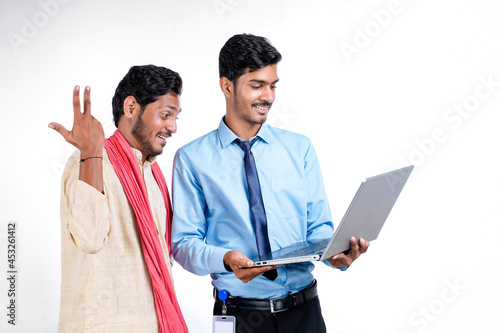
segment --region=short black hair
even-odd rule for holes
[[[238,34],[230,38],[221,49],[219,56],[219,72],[220,78],[225,77],[236,84],[237,79],[249,69],[252,72],[264,67],[278,63],[282,57],[275,47],[271,44],[269,40],[264,37],[257,36],[250,34]]]
[[[160,97],[172,91],[179,96],[182,92],[182,80],[178,73],[167,68],[151,65],[145,65],[143,66],[133,66],[119,83],[116,89],[115,94],[112,100],[113,118],[116,127],[118,127],[119,120],[124,113],[123,108],[124,100],[129,96],[133,96],[141,107],[141,112],[149,104],[156,101]]]

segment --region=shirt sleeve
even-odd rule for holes
[[[330,238],[333,234],[333,226],[331,213],[323,182],[322,174],[315,150],[311,142],[308,139],[305,146],[304,167],[306,177],[307,195],[307,240]]]
[[[224,266],[223,257],[229,250],[204,243],[207,230],[207,224],[204,212],[206,204],[202,188],[197,180],[195,171],[187,156],[186,157],[181,148],[176,154],[174,159],[173,176],[173,183],[172,188],[174,212],[172,232],[172,252],[176,261],[180,263],[186,270],[198,275],[202,275],[227,272]]]
[[[63,222],[63,231],[74,245],[83,252],[91,254],[99,252],[105,244],[110,229],[109,216],[109,210],[107,202],[107,196],[99,192],[92,186],[80,180],[79,179],[79,152],[76,152],[68,161],[63,174],[62,183],[61,206],[61,215]]]
[[[306,147],[306,151],[304,159],[307,184],[307,189],[308,201],[307,205],[308,211],[307,218],[308,228],[307,240],[328,238],[332,237],[334,229],[329,205],[325,190],[321,171],[315,150],[311,142],[309,141]],[[330,267],[339,269],[342,271],[346,270],[349,266],[338,268],[330,264],[327,260],[321,261]]]

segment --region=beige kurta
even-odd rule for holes
[[[158,331],[158,324],[150,276],[143,256],[140,238],[137,229],[135,215],[109,159],[105,149],[103,149],[103,162],[104,194],[100,193],[93,187],[79,180],[79,164],[80,155],[78,151],[71,156],[63,173],[61,203],[62,241],[62,278],[59,332],[145,332],[149,333]],[[150,169],[155,158],[150,158],[141,166],[157,230],[169,271],[171,266],[165,239],[166,211],[163,197]],[[140,151],[132,149],[140,166],[143,156]]]

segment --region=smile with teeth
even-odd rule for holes
[[[166,141],[167,140],[167,136],[166,136],[159,134],[158,133],[158,137],[161,139]]]
[[[261,111],[268,111],[270,106],[268,105],[254,105],[254,107]]]

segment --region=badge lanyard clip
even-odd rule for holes
[[[227,306],[226,301],[229,295],[226,290],[220,290],[218,293],[218,298],[223,302],[222,309],[222,316],[213,316],[212,333],[235,333],[236,327],[236,318],[233,316],[227,316]]]
[[[227,308],[226,301],[228,297],[228,292],[225,290],[220,290],[218,293],[219,300],[220,299],[223,303],[222,310],[222,314],[223,316],[227,315]]]

